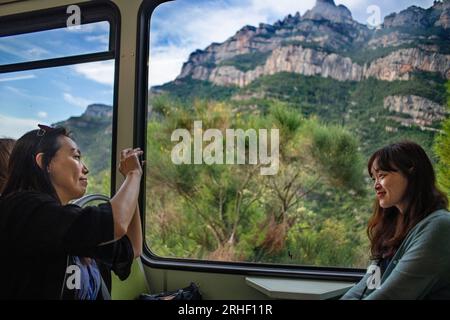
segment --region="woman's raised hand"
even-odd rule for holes
[[[125,179],[116,194],[112,197],[110,202],[112,207],[114,223],[114,238],[115,240],[119,239],[129,232],[128,230],[135,214],[136,209],[138,205],[138,200],[142,175],[143,171],[139,158],[144,152],[139,148],[133,149],[129,148],[121,151],[120,158],[119,170]],[[133,231],[137,226],[133,226]],[[135,239],[131,241],[137,242]]]
[[[136,172],[140,174],[142,174],[142,167],[139,158],[143,153],[143,151],[139,148],[137,148],[133,149],[129,148],[121,151],[120,158],[119,170],[124,177],[125,177],[131,172]]]

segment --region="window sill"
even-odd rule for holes
[[[282,279],[253,277],[246,277],[246,283],[251,287],[261,292],[270,298],[279,299],[310,300],[322,300],[336,298],[342,295],[356,283],[332,281],[302,279]]]

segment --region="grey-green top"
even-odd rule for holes
[[[381,278],[381,285],[376,289],[367,289],[362,298],[367,300],[384,299],[450,299],[450,213],[446,210],[437,210],[418,223],[408,234],[397,251]],[[367,273],[362,280],[347,292],[341,299],[360,299],[366,287],[368,278],[372,273]]]

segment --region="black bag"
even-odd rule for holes
[[[189,286],[184,288],[173,291],[168,292],[164,292],[157,294],[141,294],[137,300],[202,300],[202,296],[197,285],[195,283],[191,282]]]

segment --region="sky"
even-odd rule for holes
[[[36,129],[38,123],[50,124],[76,116],[81,115],[89,104],[96,103],[103,103],[112,105],[113,97],[114,60],[52,68],[0,74],[0,137],[10,137],[17,138],[29,130]],[[0,38],[0,64],[7,64],[61,57],[73,55],[107,51],[109,43],[109,23],[105,22],[84,25],[78,30],[64,28],[40,32]]]
[[[150,31],[149,86],[160,85],[175,79],[180,72],[183,63],[187,61],[190,53],[198,49],[204,49],[213,42],[222,42],[232,36],[245,25],[257,26],[261,23],[272,23],[298,11],[302,14],[315,5],[315,0],[177,0],[159,5],[151,15]],[[45,69],[0,74],[0,137],[5,136],[17,138],[27,131],[37,128],[37,123],[50,124],[81,115],[90,103],[102,103],[112,105],[113,97],[114,60],[100,62]],[[106,51],[108,46],[109,25],[105,21],[84,26],[79,30],[70,30],[66,28],[29,34],[7,37],[0,37],[0,65],[80,54]],[[416,5],[426,8],[432,6],[433,0],[395,0],[336,0],[336,4],[342,4],[348,7],[357,21],[364,24],[374,17],[372,5],[376,5],[381,19],[393,12],[398,12],[412,5]]]

